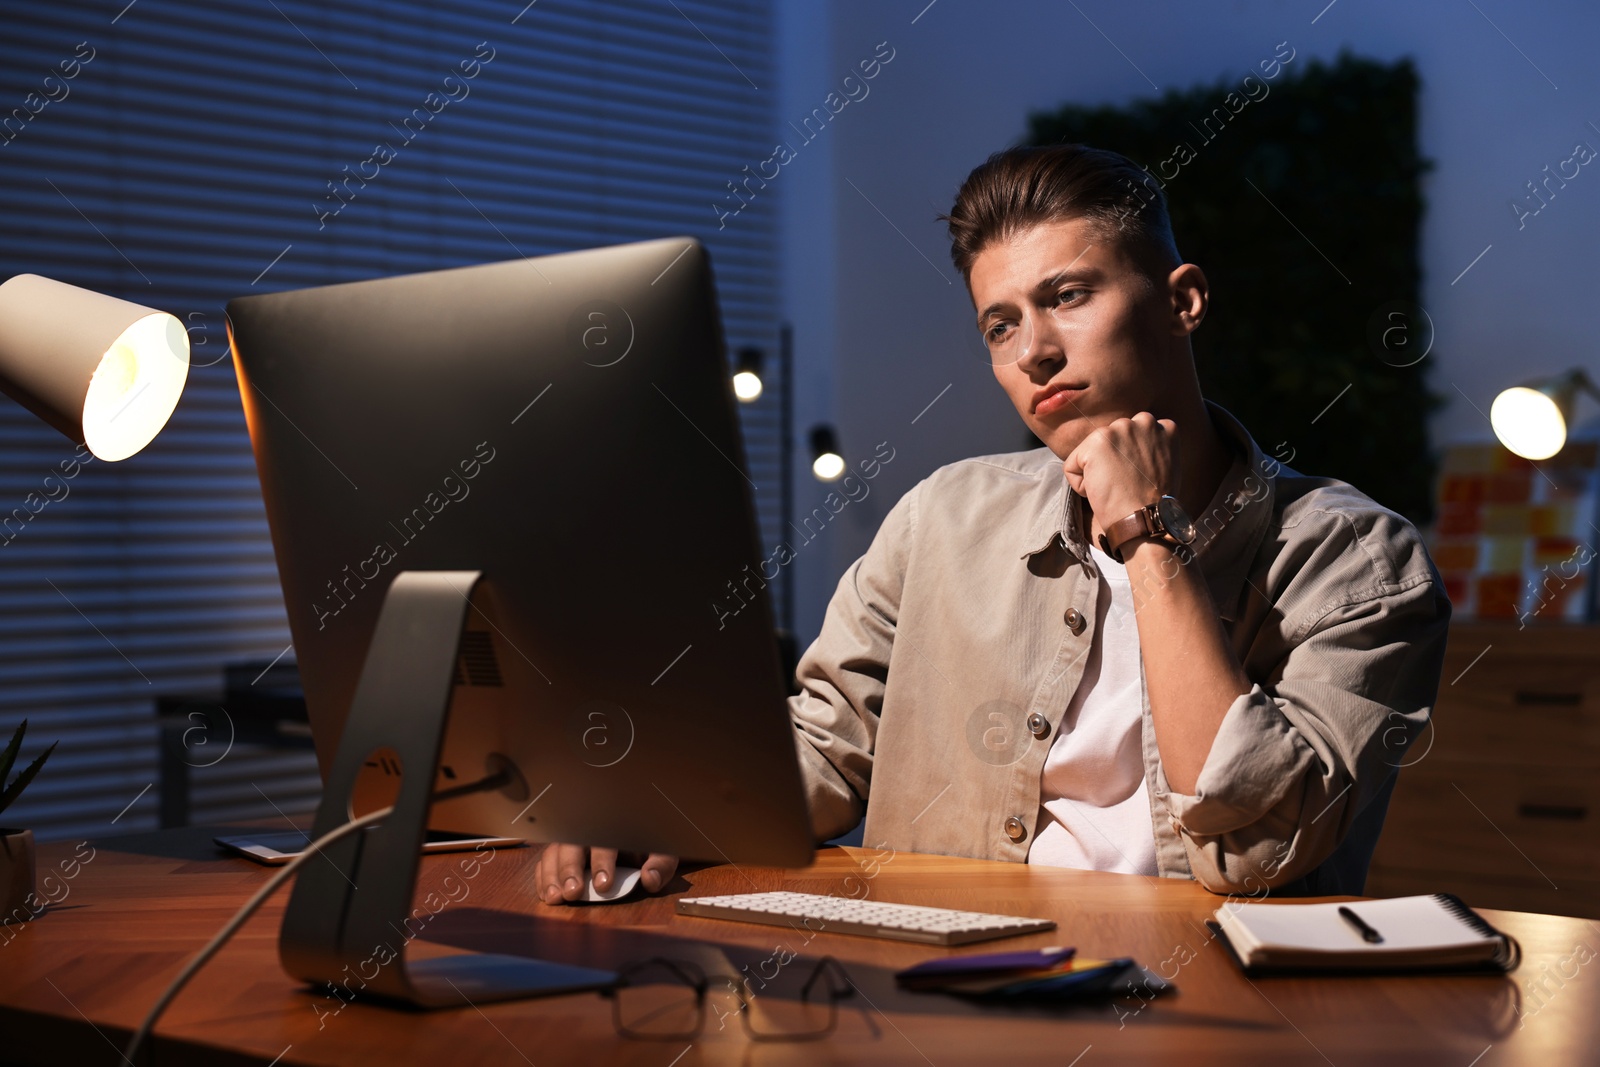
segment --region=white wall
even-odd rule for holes
[[[961,181],[985,156],[1022,138],[1028,112],[1069,102],[1122,104],[1163,90],[1243,76],[1285,40],[1298,52],[1291,69],[1314,57],[1333,60],[1341,49],[1384,61],[1411,55],[1422,78],[1420,148],[1437,166],[1425,180],[1423,303],[1436,325],[1431,384],[1449,403],[1433,420],[1434,442],[1488,432],[1484,412],[1500,387],[1580,363],[1600,372],[1591,310],[1597,301],[1595,256],[1600,228],[1600,166],[1586,166],[1522,230],[1509,204],[1547,163],[1554,169],[1580,139],[1600,149],[1600,7],[1580,0],[1515,5],[1505,0],[1409,0],[1404,5],[1347,0],[1236,0],[1228,5],[1082,0],[918,0],[780,0],[780,131],[815,107],[882,40],[896,50],[863,99],[848,104],[786,170],[784,196],[784,313],[796,325],[798,431],[821,419],[837,424],[848,457],[866,456],[885,439],[897,451],[865,500],[846,506],[797,562],[797,626],[804,641],[814,636],[839,573],[864,550],[893,500],[935,467],[962,457],[1022,447],[1025,431],[982,360],[964,287],[949,261],[947,237],[934,215],[948,208]],[[796,476],[804,515],[818,486],[807,476]],[[1297,220],[1302,228],[1360,225],[1360,220]]]

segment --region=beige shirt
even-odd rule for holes
[[[821,840],[847,832],[865,815],[864,842],[881,847],[1024,863],[1041,819],[1041,769],[1081,676],[1093,638],[1100,584],[1085,539],[1083,503],[1065,484],[1059,458],[1042,449],[959,461],[936,471],[896,502],[866,553],[840,579],[820,632],[797,667],[802,692],[789,699],[815,833]],[[1170,790],[1163,772],[1146,693],[1141,685],[1143,762],[1160,875],[1195,878],[1215,892],[1359,893],[1406,745],[1422,731],[1436,697],[1450,606],[1415,527],[1344,483],[1302,475],[1265,456],[1236,419],[1212,404],[1213,421],[1239,454],[1209,506],[1198,516],[1195,556],[1233,647],[1254,687],[1228,708],[1191,796]]]

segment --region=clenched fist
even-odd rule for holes
[[[1157,419],[1148,412],[1140,412],[1129,418],[1121,418],[1089,434],[1063,462],[1064,474],[1071,488],[1087,499],[1100,530],[1169,494],[1176,496],[1179,484],[1180,462],[1176,424],[1171,420]]]

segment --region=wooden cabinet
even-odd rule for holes
[[[1544,624],[1519,630],[1515,623],[1462,623],[1452,627],[1433,721],[1398,762],[1401,770],[1365,890],[1374,897],[1448,891],[1476,907],[1532,911],[1600,918],[1600,642],[1600,626]]]

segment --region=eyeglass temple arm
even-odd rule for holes
[[[842,967],[832,956],[820,958],[818,964],[802,987],[801,991],[802,999],[808,1000],[814,985],[830,968],[837,971],[843,987],[829,990],[830,999],[841,999],[853,995],[855,991],[854,984]]]

